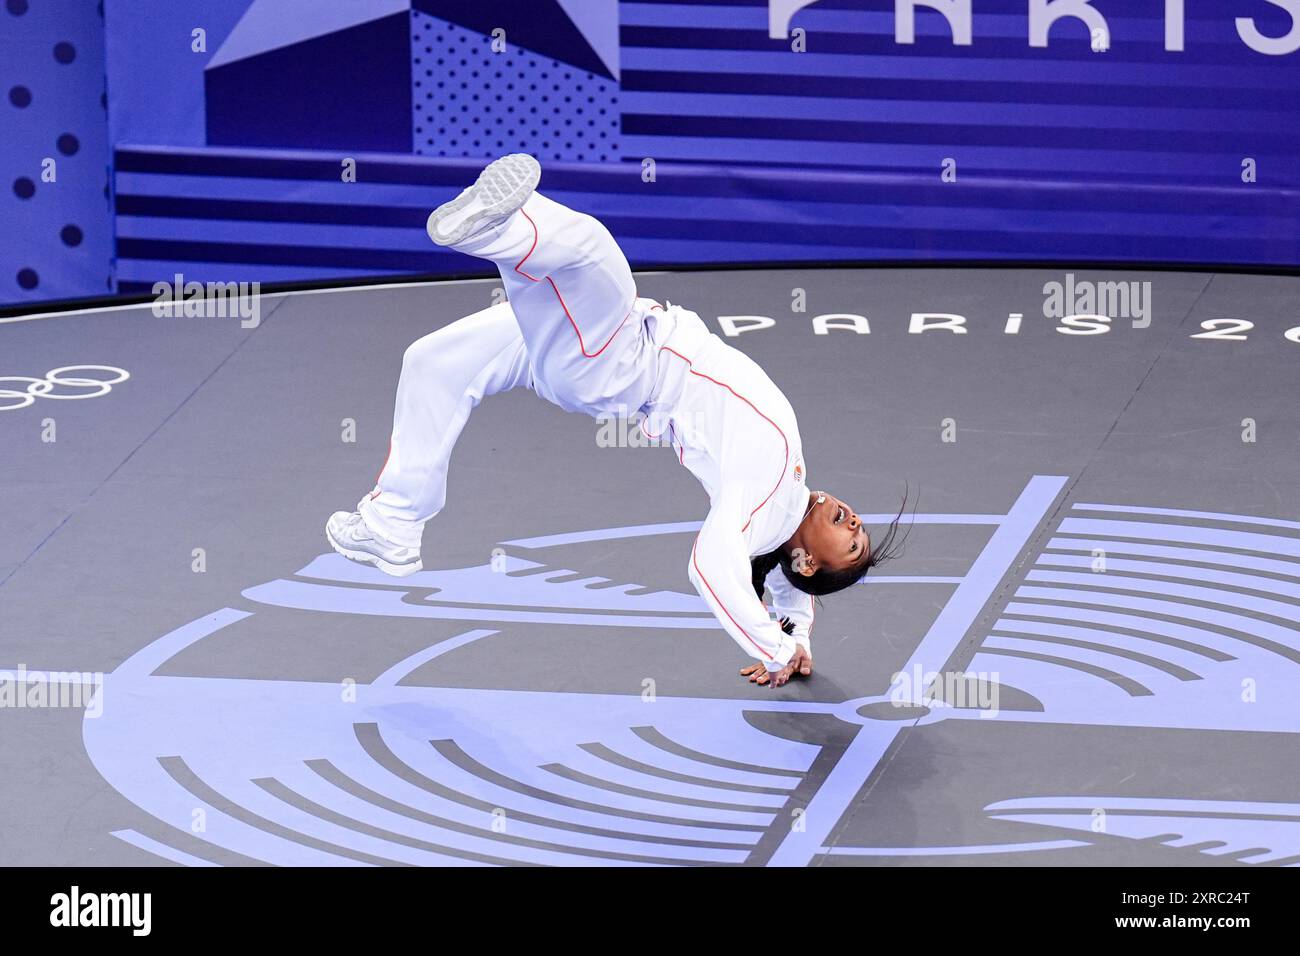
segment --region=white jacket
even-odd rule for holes
[[[788,401],[757,363],[710,332],[697,314],[670,303],[660,312],[656,310],[653,338],[658,346],[659,368],[653,399],[644,406],[646,429],[655,436],[667,433],[680,460],[702,483],[710,497],[711,509],[691,550],[688,568],[690,580],[726,630],[746,652],[775,672],[787,664],[799,643],[810,651],[814,599],[791,586],[778,566],[767,578],[776,618],[754,593],[750,558],[774,551],[794,533],[808,510],[809,494],[796,418]],[[777,620],[784,617],[794,623],[794,634],[786,635]]]

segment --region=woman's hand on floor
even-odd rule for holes
[[[786,666],[779,671],[770,674],[764,664],[758,663],[741,668],[740,675],[748,678],[750,682],[765,686],[781,687],[794,675],[811,676],[813,665],[811,654],[801,645],[796,645],[796,651]]]

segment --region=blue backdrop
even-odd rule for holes
[[[104,27],[101,5],[93,1],[44,3],[39,0],[0,0],[0,305],[24,301],[107,295],[115,289],[111,270],[113,220],[109,197],[109,156],[104,75]]]
[[[544,160],[543,191],[605,219],[635,264],[860,260],[1019,260],[1300,265],[1300,129],[1300,0],[1058,0],[952,0],[932,6],[887,0],[476,0],[108,0],[103,34],[89,3],[8,0],[1,20],[6,88],[28,76],[41,94],[29,108],[6,102],[3,161],[11,178],[38,165],[55,125],[85,122],[86,100],[98,110],[99,86],[56,87],[55,33],[78,31],[77,69],[93,70],[106,57],[109,114],[83,143],[111,145],[114,193],[111,212],[88,195],[75,211],[84,233],[116,242],[84,243],[77,265],[60,249],[41,246],[70,216],[68,204],[25,216],[1,240],[0,302],[100,294],[107,274],[122,293],[146,290],[158,279],[297,281],[481,270],[481,263],[433,247],[422,232],[427,211],[468,181],[483,159],[520,149]],[[34,139],[36,101],[61,117]],[[27,289],[17,278],[27,259],[41,266],[41,284]],[[38,42],[12,39],[40,22]],[[28,203],[9,190],[5,210]]]

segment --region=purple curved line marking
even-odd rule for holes
[[[723,785],[734,784],[740,786],[748,785],[795,790],[799,783],[799,776],[779,776],[729,768],[686,757],[657,747],[649,743],[627,727],[605,736],[601,742],[622,756],[665,771],[682,773]]]
[[[1157,575],[1186,580],[1203,581],[1226,588],[1262,591],[1300,601],[1300,584],[1280,581],[1273,578],[1196,565],[1177,565],[1155,561],[1122,559],[1106,555],[1104,572],[1091,572],[1092,559],[1090,555],[1041,555],[1036,563],[1038,567],[1075,568],[1100,578],[1120,572]]]
[[[737,841],[733,833],[727,841],[737,845],[722,848],[685,846],[648,839],[638,839],[638,834],[624,829],[616,838],[557,827],[550,822],[528,822],[513,811],[518,808],[498,804],[505,811],[508,835],[552,844],[555,851],[583,854],[581,858],[559,859],[559,863],[576,863],[593,860],[582,851],[595,850],[614,850],[622,853],[683,862],[743,862],[750,851],[747,845],[758,841],[757,832],[747,841]],[[430,793],[393,776],[384,767],[360,765],[362,776],[335,767],[356,783],[407,809],[487,830],[493,817],[490,812]],[[492,843],[491,855],[512,858],[509,842]],[[295,768],[293,780],[285,780],[298,792],[310,796],[306,785],[299,786],[297,782],[300,771]],[[698,832],[690,835],[691,840],[707,839]],[[327,786],[338,787],[337,781],[329,780]],[[321,804],[326,799],[316,798]]]
[[[1027,581],[1072,585],[1092,589],[1134,591],[1177,600],[1199,601],[1237,609],[1247,609],[1294,622],[1300,622],[1300,606],[1282,601],[1258,597],[1225,588],[1181,584],[1135,577],[1108,571],[1104,573],[1031,570],[1026,577]]]
[[[422,841],[445,848],[447,858],[461,866],[461,859],[454,853],[478,853],[503,860],[555,866],[608,866],[613,867],[674,865],[675,861],[660,852],[663,861],[630,861],[587,855],[584,847],[560,845],[537,847],[526,844],[494,839],[490,826],[491,814],[479,813],[479,826],[467,832],[454,826],[416,819],[364,799],[331,783],[300,764],[276,779],[297,796],[313,802],[345,817],[350,821],[377,828],[384,832],[377,838],[397,846],[403,845],[390,834]],[[744,851],[728,851],[726,862],[743,861]],[[601,849],[612,849],[616,847],[592,841]],[[618,846],[620,852],[632,852]]]
[[[1158,692],[1161,683],[1184,679],[1146,661],[1136,661],[1111,649],[1102,650],[1033,639],[1033,635],[1002,634],[991,631],[980,651],[1005,651],[1020,656],[1026,653],[1044,655],[1054,659],[1043,663],[1069,669],[1081,678],[1085,675],[1094,679],[1107,679],[1086,669],[1090,666],[1100,668],[1139,684],[1153,693]],[[1162,663],[1170,663],[1157,658]]]
[[[565,759],[564,766],[568,769],[585,775],[594,781],[587,785],[603,789],[600,784],[607,783],[631,787],[635,789],[660,794],[659,799],[671,803],[676,798],[699,799],[740,808],[758,808],[760,812],[774,813],[782,809],[789,798],[787,794],[769,794],[746,791],[721,782],[714,787],[699,785],[664,777],[660,777],[641,770],[627,767],[580,749],[573,752]]]
[[[1137,840],[1167,835],[1166,845],[1180,847],[1212,842],[1218,845],[1198,851],[1213,856],[1239,855],[1258,858],[1241,862],[1262,863],[1294,856],[1300,849],[1300,805],[1241,801],[1099,796],[1046,796],[1008,799],[994,802],[984,808],[993,818],[1058,828],[1090,829],[1094,825],[1093,813],[1097,808],[1107,811],[1107,834]]]
[[[498,623],[531,623],[658,628],[716,629],[721,627],[712,615],[673,617],[656,617],[591,613],[568,613],[544,611],[518,611],[430,605],[417,605],[403,602],[401,592],[377,591],[278,580],[244,590],[241,595],[255,602],[305,610],[396,617],[475,621]]]
[[[1244,568],[1265,571],[1291,577],[1300,577],[1300,562],[1281,559],[1270,559],[1237,553],[1193,548],[1148,544],[1138,541],[1124,541],[1102,538],[1069,538],[1053,537],[1044,548],[1051,550],[1081,551],[1090,552],[1095,549],[1100,549],[1108,554],[1125,554],[1156,558],[1169,558],[1189,561],[1211,566],[1225,566],[1240,570]]]
[[[1047,636],[1081,640],[1114,648],[1133,651],[1191,671],[1217,660],[1216,656],[1204,651],[1198,651],[1157,641],[1152,637],[1038,621],[1023,621],[1000,617],[991,627],[990,636],[1002,631],[1001,636],[1024,635]]]
[[[1154,542],[1198,544],[1214,547],[1229,547],[1260,552],[1270,555],[1284,555],[1300,558],[1300,539],[1293,537],[1196,526],[1122,520],[1109,520],[1070,517],[1061,522],[1058,530],[1062,533],[1137,539]]]
[[[505,808],[508,815],[516,811],[552,821],[605,830],[617,830],[626,834],[629,838],[643,836],[648,840],[659,838],[707,841],[744,848],[758,842],[763,832],[761,828],[746,830],[725,830],[706,827],[668,824],[642,820],[632,817],[606,815],[509,789],[469,772],[449,761],[433,748],[425,746],[412,762],[412,752],[401,754],[389,747],[395,758],[406,768],[469,798]],[[389,797],[418,807],[428,802],[433,795],[413,785],[387,767],[382,767],[382,775],[376,775],[377,765],[358,754],[348,754],[337,768]],[[429,806],[440,806],[444,798],[437,797]]]
[[[567,544],[667,534],[696,532],[703,526],[701,521],[664,523],[608,528],[580,532],[560,533],[506,541],[501,544],[527,548],[539,548]]]
[[[1247,649],[1258,647],[1243,638],[1226,635],[1219,632],[1168,621],[1142,613],[1124,613],[1062,605],[1021,603],[1013,601],[1006,606],[1003,614],[1030,617],[1044,617],[1150,633],[1187,641],[1210,648],[1234,660]]]
[[[1123,609],[1195,621],[1218,626],[1270,640],[1294,650],[1300,647],[1300,631],[1293,627],[1279,625],[1257,618],[1176,600],[1155,600],[1102,590],[1021,586],[1014,595],[1018,598]]]
[[[185,649],[220,629],[252,615],[253,613],[226,607],[192,621],[172,631],[141,649],[121,663],[112,673],[116,677],[134,676],[143,677],[151,675],[157,668]]]
[[[887,847],[823,847],[822,852],[830,855],[853,856],[891,856],[908,857],[965,855],[1024,852],[1064,849],[1093,845],[1086,841],[1063,839],[1059,840],[1022,843],[1016,844],[992,844],[969,846]]]
[[[1213,800],[1174,797],[1062,796],[1036,796],[995,801],[983,807],[985,812],[1025,812],[1033,810],[1063,810],[1076,809],[1091,812],[1094,808],[1138,810],[1153,812],[1196,812],[1211,816],[1227,814],[1254,816],[1278,816],[1291,817],[1300,824],[1300,804],[1293,803]]]
[[[217,864],[177,849],[131,829],[112,831],[110,835],[151,854],[178,864],[190,867],[217,867]]]
[[[552,534],[505,541],[501,544],[527,548],[539,548],[570,544],[665,534],[696,532],[702,527],[702,521],[688,521],[618,527]],[[908,519],[920,524],[953,524],[998,525],[1006,521],[1006,516],[994,514],[945,514],[931,513],[912,516]],[[865,523],[887,523],[895,519],[895,514],[881,514],[865,513],[858,516]]]
[[[1123,506],[1077,503],[1072,506],[1074,510],[1183,517],[1187,518],[1269,526],[1300,530],[1300,521],[1267,518],[1255,516],[1188,510],[1153,507]]]
[[[485,629],[476,629],[455,636],[416,652],[389,668],[371,682],[371,686],[393,686],[425,664],[451,651],[467,645],[481,638],[497,634],[499,630]]]

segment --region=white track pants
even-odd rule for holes
[[[501,223],[459,244],[456,249],[495,262],[509,300],[461,319],[418,340],[405,351],[397,392],[390,452],[373,492],[358,505],[368,525],[396,544],[419,548],[424,524],[444,507],[450,454],[471,412],[484,397],[524,385],[567,410],[627,416],[651,398],[656,372],[656,351],[644,321],[652,302],[638,298],[628,262],[607,229],[594,217],[573,211],[535,191],[520,210]]]

